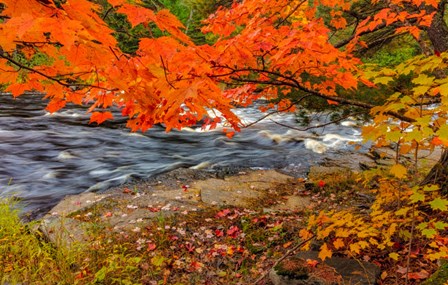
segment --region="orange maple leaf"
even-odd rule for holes
[[[90,123],[95,122],[99,124],[100,124],[107,120],[112,119],[113,119],[113,117],[112,113],[108,112],[93,112],[91,116],[89,124]]]
[[[155,15],[153,11],[147,8],[140,7],[128,4],[125,4],[116,11],[119,13],[125,14],[128,18],[129,21],[133,27],[137,26],[137,25],[142,23],[146,23],[149,21],[155,21],[156,19]]]
[[[332,256],[332,252],[328,247],[326,243],[324,243],[321,247],[318,256],[323,262],[326,258],[331,258]]]

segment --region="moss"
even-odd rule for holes
[[[440,268],[429,278],[424,282],[423,281],[422,285],[442,285],[447,283],[448,279],[448,262],[444,262]]]
[[[292,279],[299,279],[304,280],[309,278],[310,270],[311,269],[307,266],[306,261],[300,258],[296,257],[291,257],[281,262],[276,266],[274,268],[278,275],[285,276],[287,276]]]

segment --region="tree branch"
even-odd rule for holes
[[[237,69],[227,66],[215,66],[218,68],[222,68],[231,70],[231,73],[226,73],[226,75],[233,74],[237,75],[238,77],[233,77],[230,79],[237,81],[247,83],[262,84],[269,85],[282,86],[286,86],[297,89],[306,93],[313,95],[317,97],[336,102],[340,104],[354,106],[363,108],[369,110],[377,106],[372,104],[356,100],[349,99],[341,97],[335,96],[326,95],[315,90],[312,90],[304,86],[295,78],[291,76],[284,75],[274,71],[258,69],[254,68],[247,68]],[[286,81],[282,81],[277,79],[273,79],[269,81],[265,81],[253,79],[243,78],[237,74],[241,72],[253,72],[255,73],[271,75]],[[415,122],[415,119],[401,114],[398,112],[389,110],[382,113],[388,115],[389,115],[403,121],[410,122],[410,123]]]
[[[271,119],[270,120],[274,123],[281,126],[299,131],[307,131],[311,129],[315,129],[322,128],[329,125],[335,124],[348,118],[352,116],[357,116],[355,115],[363,114],[362,112],[358,112],[358,113],[348,115],[332,121],[314,126],[310,126],[305,128],[299,128],[285,124],[277,122]]]
[[[86,84],[72,83],[67,83],[62,80],[52,76],[50,76],[38,70],[32,68],[20,63],[12,58],[6,55],[4,51],[0,49],[0,57],[21,68],[37,74],[40,75],[45,78],[55,82],[65,87],[69,88],[75,86],[75,87],[79,87],[86,88],[86,87],[98,89],[108,91],[115,91],[119,90],[117,88],[111,89],[106,88],[98,86]]]

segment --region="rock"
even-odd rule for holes
[[[82,211],[94,205],[110,195],[104,194],[97,194],[89,192],[72,196],[68,196],[52,209],[40,222],[34,230],[58,247],[64,246],[70,246],[75,242],[83,242],[88,240],[88,236],[86,232],[88,225],[88,223],[69,217],[68,216],[78,211]]]
[[[336,284],[355,285],[371,285],[376,284],[379,276],[381,272],[379,268],[374,264],[341,257],[333,257],[325,260],[324,264],[319,264],[316,269],[322,268],[322,272],[319,271],[315,272],[310,269],[308,264],[303,262],[307,260],[318,260],[318,251],[307,251],[305,252],[300,252],[295,256],[288,258],[277,267],[271,270],[270,277],[274,285],[303,285],[307,284],[318,285]],[[288,265],[288,261],[291,270],[285,272],[285,264]],[[294,262],[297,267],[297,271],[291,269]],[[306,274],[308,274],[306,278],[304,278],[304,271],[311,270]],[[336,274],[332,273],[327,267],[331,267]],[[316,280],[315,276],[319,276],[321,279]],[[343,279],[336,279],[340,275]],[[337,281],[337,283],[330,283]],[[323,276],[327,277],[326,280]]]
[[[292,195],[284,197],[286,199],[285,202],[277,204],[269,208],[264,212],[279,211],[300,211],[306,209],[311,203],[311,199],[307,196],[299,196]]]
[[[84,222],[75,219],[58,216],[46,217],[48,218],[43,219],[37,229],[37,233],[38,232],[45,237],[45,239],[52,243],[57,247],[71,247],[74,243],[87,242],[88,240],[88,236],[86,232],[88,224]]]
[[[334,269],[324,264],[318,264],[314,265],[309,263],[305,259],[294,256],[285,259],[272,269],[269,273],[269,277],[274,285],[335,285],[342,284],[342,277]]]
[[[352,172],[349,168],[336,166],[311,166],[308,175],[308,179],[315,182],[321,180],[326,180],[327,177],[331,177],[333,181],[335,176],[340,176],[346,178],[348,174]]]
[[[207,204],[225,206],[250,207],[259,200],[268,194],[269,190],[275,191],[276,185],[288,183],[289,180],[293,179],[291,176],[285,175],[273,170],[260,170],[241,175],[231,176],[224,179],[209,179],[193,183],[192,187],[200,189],[202,203],[203,202]]]
[[[240,172],[240,174],[219,179],[212,173],[189,169],[178,169],[135,185],[123,186],[109,190],[102,194],[86,193],[67,197],[51,210],[41,221],[39,229],[48,239],[56,244],[64,244],[69,245],[76,241],[82,242],[87,240],[86,229],[94,223],[98,226],[110,228],[115,231],[128,231],[143,227],[148,220],[164,216],[169,216],[178,213],[186,213],[219,206],[231,206],[255,209],[262,209],[272,205],[268,203],[272,200],[281,200],[281,204],[271,211],[281,210],[282,208],[301,209],[309,203],[309,198],[291,195],[294,187],[293,177],[285,175],[273,170],[261,170]]]

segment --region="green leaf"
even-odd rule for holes
[[[396,177],[400,179],[406,177],[407,171],[407,170],[403,165],[399,164],[395,164],[390,170],[390,173],[394,175]]]
[[[159,267],[161,267],[163,264],[166,258],[160,255],[158,255],[151,258],[151,262],[154,266]]]
[[[386,133],[385,137],[386,139],[391,141],[393,142],[397,142],[402,138],[403,134],[399,131],[391,131],[387,133]]]
[[[94,283],[97,282],[101,282],[105,279],[107,271],[107,268],[103,266],[100,270],[95,273],[95,278]]]
[[[424,229],[422,232],[422,234],[428,238],[432,238],[433,236],[437,234],[437,231],[434,229]]]
[[[448,140],[448,125],[444,125],[442,126],[441,126],[437,132],[437,134],[441,140]]]
[[[422,193],[415,191],[410,197],[411,203],[416,203],[420,201],[422,201],[422,203],[425,199],[425,195]]]
[[[448,223],[445,223],[440,221],[435,223],[434,224],[435,228],[439,230],[443,230],[448,227]]]
[[[419,224],[419,226],[418,224],[416,228],[420,230],[423,230],[427,228],[428,224],[427,222],[423,222]]]
[[[440,187],[437,185],[426,185],[423,189],[423,191],[428,192],[436,191],[440,190]]]
[[[433,210],[437,210],[446,211],[448,208],[448,200],[439,198],[437,198],[435,199],[429,203],[431,207]]]

